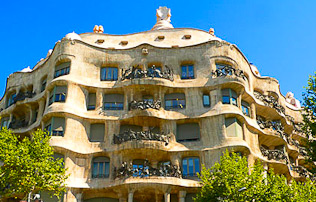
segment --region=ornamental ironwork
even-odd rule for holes
[[[22,101],[26,99],[26,98],[30,98],[35,97],[33,96],[37,94],[36,93],[28,91],[26,92],[19,92],[13,100],[14,104],[15,103],[18,101]]]
[[[275,149],[276,150],[271,150],[265,149],[265,148],[261,146],[260,149],[263,155],[264,156],[268,158],[268,160],[274,160],[279,161],[283,160],[287,162],[285,163],[288,163],[288,159],[284,151]]]
[[[131,130],[124,131],[123,133],[119,134],[118,135],[114,134],[113,139],[113,143],[116,144],[120,144],[124,142],[136,140],[137,141],[150,140],[164,142],[166,146],[170,143],[169,142],[170,136],[162,134],[155,133],[150,130],[148,131],[144,131],[136,132],[130,129]]]
[[[218,66],[216,70],[214,71],[212,71],[212,76],[216,78],[216,77],[220,77],[233,76],[239,77],[245,80],[246,81],[247,81],[247,77],[245,76],[244,71],[239,69],[233,68],[233,67],[229,65],[224,65],[226,66]]]
[[[254,94],[255,98],[256,98],[263,102],[265,106],[269,106],[270,107],[276,109],[276,111],[280,114],[285,115],[285,108],[278,103],[278,99],[275,98],[275,97],[267,95],[262,95],[262,94],[258,92],[254,92]]]
[[[125,70],[122,69],[122,75],[121,79],[122,81],[125,80],[130,79],[130,80],[138,78],[149,78],[147,77],[156,78],[163,78],[172,81],[174,80],[172,71],[166,64],[164,70],[165,71],[162,71],[153,65],[153,66],[148,68],[148,70],[142,70],[138,67],[140,66],[138,65]]]
[[[138,109],[143,110],[148,109],[150,108],[159,110],[161,107],[161,102],[160,100],[152,101],[146,101],[148,100],[140,101],[134,101],[136,100],[129,102],[129,109],[131,110]]]
[[[180,178],[182,177],[182,173],[180,167],[175,165],[169,164],[161,165],[157,168],[152,167],[147,160],[146,160],[143,165],[133,165],[131,162],[128,166],[127,162],[123,162],[120,168],[114,168],[115,178],[117,178],[122,179],[132,177],[137,177],[144,178],[153,176],[168,177],[173,177]]]

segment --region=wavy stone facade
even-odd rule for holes
[[[67,182],[67,191],[62,199],[66,202],[125,201],[172,201],[189,202],[200,187],[196,174],[203,164],[207,167],[211,167],[226,149],[247,156],[249,164],[253,164],[256,160],[261,160],[266,169],[272,168],[278,173],[284,174],[289,179],[304,180],[309,174],[304,167],[304,148],[299,145],[305,137],[299,127],[302,120],[299,109],[287,105],[284,96],[280,93],[278,81],[274,78],[258,76],[253,67],[237,47],[214,36],[213,32],[209,33],[200,30],[171,28],[118,36],[99,33],[69,34],[56,44],[52,52],[29,72],[15,72],[8,77],[5,95],[0,102],[2,125],[10,128],[17,134],[28,135],[37,128],[45,129],[51,133],[52,137],[51,143],[58,157],[63,157],[70,176]]]

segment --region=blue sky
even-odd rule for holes
[[[301,1],[243,0],[239,1],[233,0],[221,0],[189,1],[185,0],[177,1],[137,1],[113,0],[99,1],[92,0],[88,1],[65,1],[56,0],[52,1],[2,1],[0,8],[0,36],[1,40],[0,53],[1,64],[0,85],[0,97],[2,97],[9,74],[29,66],[32,68],[40,59],[45,57],[48,50],[53,48],[56,42],[70,32],[74,31],[78,33],[92,32],[94,25],[104,25],[105,33],[114,34],[126,34],[150,30],[156,21],[155,13],[158,6],[166,6],[171,8],[171,20],[174,27],[180,28],[185,27],[202,29],[207,31],[212,26],[215,30],[216,36],[237,45],[249,60],[256,65],[263,76],[270,76],[279,80],[282,94],[292,90],[297,98],[302,99],[303,86],[307,85],[308,75],[314,74],[316,65],[316,1]]]

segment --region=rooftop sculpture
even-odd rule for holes
[[[170,20],[171,14],[171,10],[169,8],[165,7],[158,7],[160,8],[156,10],[157,21],[152,30],[169,29],[170,29],[174,28],[170,22],[172,21]]]

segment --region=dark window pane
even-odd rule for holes
[[[222,99],[222,103],[225,104],[230,104],[230,97],[226,96],[223,96]]]
[[[210,106],[210,99],[209,95],[203,95],[203,103],[204,107],[206,107]]]

